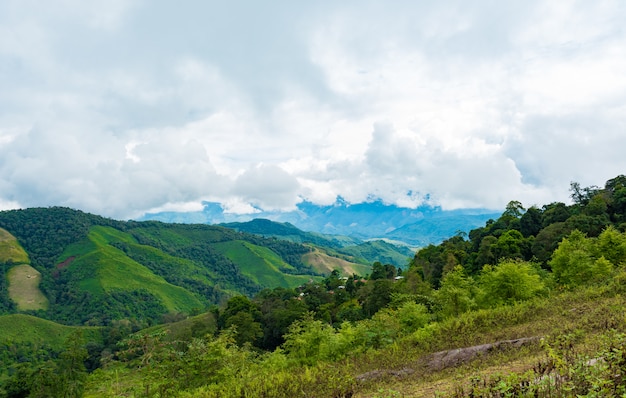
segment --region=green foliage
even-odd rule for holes
[[[322,321],[313,319],[310,315],[302,320],[295,321],[290,327],[288,332],[285,336],[285,341],[283,348],[290,359],[299,365],[312,365],[319,361],[323,360],[336,359],[338,352],[334,352],[329,348],[339,345],[336,338],[336,333],[332,326]],[[342,347],[344,351],[346,347]]]
[[[123,318],[138,318],[154,324],[166,313],[190,313],[224,301],[235,293],[252,295],[265,287],[296,287],[320,276],[316,271],[302,261],[303,255],[310,253],[312,248],[290,242],[237,232],[226,228],[204,225],[177,225],[154,222],[129,222],[115,221],[65,208],[40,209],[0,212],[0,226],[14,235],[31,257],[34,266],[42,275],[41,289],[50,301],[49,310],[39,314],[52,319],[71,324],[103,325]],[[0,312],[13,312],[17,309],[8,295],[6,279],[2,278],[0,285]],[[2,274],[6,273],[6,264],[0,263]]]
[[[481,301],[488,306],[493,306],[503,304],[511,304],[515,302],[527,300],[540,294],[544,291],[545,287],[535,266],[527,262],[506,260],[494,267],[486,265],[480,277],[480,285],[482,292],[482,297]]]
[[[4,229],[0,228],[0,263],[11,265],[24,264],[31,264],[27,253],[19,243],[16,238]]]
[[[601,336],[601,346],[591,354],[576,352],[575,348],[580,336],[576,334],[566,334],[543,340],[542,344],[546,358],[538,362],[532,370],[521,373],[498,374],[487,378],[473,377],[468,387],[461,387],[451,396],[456,398],[467,397],[501,397],[505,396],[520,397],[619,397],[626,395],[626,338],[624,334],[610,331]]]
[[[609,228],[598,238],[587,238],[582,232],[575,230],[561,242],[553,254],[549,263],[551,267],[556,281],[564,286],[571,287],[589,283],[589,282],[602,283],[613,274],[614,265],[607,257],[620,262],[624,260],[624,236]]]
[[[626,262],[626,234],[620,232],[612,226],[609,226],[599,235],[595,245],[595,251],[594,255],[597,257],[603,257],[611,263],[616,266],[620,265]]]
[[[435,299],[444,317],[457,316],[462,313],[470,310],[476,307],[475,301],[474,282],[471,277],[466,276],[465,272],[461,266],[456,266],[453,270],[445,274],[442,280],[440,288],[435,292]]]
[[[65,344],[65,349],[61,354],[58,361],[47,361],[36,373],[30,389],[30,397],[38,398],[57,397],[78,398],[83,396],[84,386],[87,376],[86,369],[84,363],[88,356],[87,350],[85,350],[81,332],[77,331],[69,336]]]

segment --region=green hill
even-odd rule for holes
[[[71,333],[77,330],[81,330],[85,336],[86,340],[93,341],[102,341],[100,329],[96,327],[81,327],[61,325],[55,322],[24,314],[12,314],[0,316],[0,342],[13,344],[28,343],[44,343],[52,348],[57,350],[62,348],[65,341]]]
[[[116,291],[144,291],[159,300],[168,312],[189,312],[194,308],[202,307],[201,301],[192,293],[183,288],[169,283],[161,276],[155,274],[147,267],[130,258],[121,250],[110,244],[114,242],[123,242],[133,244],[134,239],[129,235],[109,227],[96,226],[91,228],[87,240],[70,246],[66,250],[59,260],[66,261],[73,258],[68,266],[68,270],[76,270],[75,277],[79,277],[78,284],[80,288],[94,296],[101,296]]]
[[[388,240],[373,239],[366,241],[351,237],[338,235],[328,235],[319,233],[302,231],[290,223],[284,223],[276,222],[265,219],[255,219],[248,222],[238,222],[222,224],[221,225],[244,232],[291,241],[291,242],[311,244],[321,248],[329,254],[334,255],[350,256],[350,261],[370,265],[375,262],[379,262],[402,267],[406,266],[415,253],[416,248],[411,248],[404,244],[395,244]]]
[[[11,264],[30,264],[28,255],[19,243],[17,239],[7,231],[4,229],[0,228],[0,263]]]
[[[215,249],[220,253],[235,263],[242,264],[241,272],[260,286],[273,287],[295,287],[303,284],[307,282],[311,279],[311,275],[292,275],[297,272],[297,269],[284,261],[281,257],[271,250],[265,247],[259,246],[243,241],[229,241],[215,244]]]
[[[390,264],[404,268],[406,268],[413,257],[416,250],[405,245],[397,245],[384,240],[372,240],[357,245],[347,246],[337,250],[341,253],[350,255],[356,258],[364,259],[368,263],[379,262],[385,264]]]
[[[42,315],[55,321],[76,325],[105,325],[116,319],[133,319],[150,324],[158,321],[167,313],[195,313],[237,294],[252,295],[265,288],[294,287],[321,278],[323,267],[314,267],[304,260],[313,248],[298,243],[241,232],[221,226],[169,224],[157,222],[116,221],[70,209],[53,207],[0,212],[0,257],[5,260],[0,270],[4,275],[0,289],[0,314],[29,310],[43,311]],[[40,296],[35,300],[29,296],[25,301],[42,303],[34,306],[24,306],[24,301],[14,294],[10,298],[7,275],[11,264],[31,262],[34,274],[41,273]],[[33,278],[28,289],[22,288],[21,292],[34,292]],[[332,256],[327,256],[325,262],[336,263]]]

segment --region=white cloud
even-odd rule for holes
[[[250,203],[258,207],[268,210],[285,209],[292,210],[299,201],[298,194],[299,185],[297,180],[278,166],[274,165],[269,165],[261,164],[247,170],[236,179],[233,188],[233,193]]]
[[[580,2],[422,2],[400,1],[391,7],[386,2],[230,3],[192,1],[184,4],[122,0],[88,3],[72,0],[40,4],[27,1],[5,1],[0,7],[0,206],[67,205],[109,216],[127,218],[153,209],[195,209],[202,200],[220,201],[231,212],[254,212],[257,205],[268,209],[290,208],[303,198],[328,205],[339,195],[354,203],[376,196],[390,203],[415,206],[427,196],[448,208],[472,206],[500,208],[514,198],[528,205],[567,199],[570,180],[591,186],[623,173],[626,165],[620,152],[626,105],[626,37],[623,29],[626,7],[620,1]]]

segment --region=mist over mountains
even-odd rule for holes
[[[443,210],[439,207],[424,205],[413,209],[384,204],[381,200],[354,204],[348,203],[339,197],[333,205],[318,205],[305,201],[298,204],[296,210],[286,212],[282,211],[265,211],[259,208],[257,213],[245,214],[238,214],[226,212],[220,203],[212,202],[204,202],[204,210],[196,212],[170,212],[148,213],[140,220],[154,220],[171,223],[196,223],[217,224],[248,221],[261,218],[283,223],[288,222],[304,231],[321,233],[331,235],[344,235],[363,240],[376,239],[385,239],[402,242],[411,246],[424,246],[432,243],[436,244],[460,232],[468,232],[472,229],[482,226],[487,220],[499,217],[501,212],[485,209],[471,209]]]

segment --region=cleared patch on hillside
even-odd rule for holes
[[[22,247],[14,236],[4,229],[0,228],[0,263],[24,264],[28,264],[30,263],[28,255]]]
[[[366,265],[353,263],[343,259],[331,256],[317,249],[316,249],[311,252],[304,255],[302,258],[303,263],[307,264],[317,271],[323,273],[327,274],[337,269],[344,275],[351,275],[355,274],[360,275],[365,275],[371,273],[371,268]]]
[[[8,271],[7,276],[9,284],[8,289],[9,296],[17,305],[18,311],[47,309],[48,305],[48,301],[39,288],[41,280],[41,274],[35,269],[29,265],[25,264],[21,264],[13,267]]]

